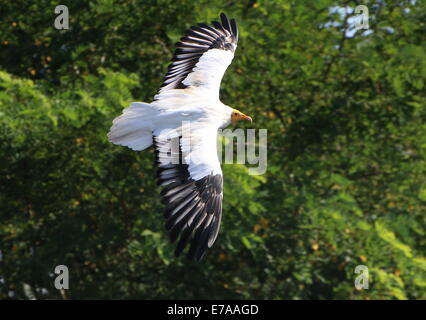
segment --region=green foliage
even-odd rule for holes
[[[221,1],[64,1],[43,0],[32,3],[14,1],[3,4],[0,33],[0,298],[27,298],[22,285],[29,284],[37,298],[117,298],[350,299],[426,299],[426,216],[426,114],[424,88],[426,65],[424,42],[425,5],[419,1],[366,1],[370,11],[370,30],[348,34],[348,17],[329,10],[342,4],[335,1],[263,1],[233,2],[224,7]],[[198,263],[175,257],[164,231],[163,210],[156,184],[153,151],[136,152],[110,144],[105,138],[112,121],[131,101],[150,101],[158,89],[173,49],[183,30],[196,22],[216,19],[221,10],[238,20],[241,36],[236,56],[223,81],[221,100],[252,116],[255,128],[268,128],[268,168],[264,176],[249,176],[244,165],[224,165],[224,214],[219,238],[204,260]],[[70,289],[62,294],[53,287],[54,266],[66,264],[70,271]],[[70,8],[70,30],[57,31],[53,26],[54,6],[64,4]],[[367,265],[370,276],[369,290],[357,291],[354,286],[356,265]],[[349,0],[345,5],[354,8],[358,3]]]

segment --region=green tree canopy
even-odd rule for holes
[[[426,6],[423,1],[363,1],[369,10],[369,30],[353,30],[356,1],[234,1],[156,1],[114,0],[32,1],[19,0],[2,3],[0,26],[0,298],[28,298],[28,287],[38,299],[74,298],[257,299],[426,299],[426,124],[425,93],[426,58],[424,38]],[[186,28],[198,22],[217,20],[221,11],[236,19],[240,29],[239,48],[222,84],[221,100],[253,117],[255,128],[268,130],[268,167],[265,175],[251,176],[244,165],[224,165],[224,215],[218,241],[201,263],[175,258],[163,227],[163,208],[155,182],[154,151],[137,152],[110,144],[106,138],[112,120],[132,101],[151,101],[161,82],[176,43]],[[65,264],[70,270],[70,289],[62,292],[54,288],[54,267]],[[54,29],[55,6],[68,5],[70,16],[70,30]],[[357,265],[367,265],[370,276],[369,289],[358,291],[354,286]]]

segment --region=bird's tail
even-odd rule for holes
[[[128,108],[124,109],[122,114],[113,120],[113,124],[107,136],[109,141],[115,144],[129,147],[134,150],[143,150],[152,145],[152,124],[154,119],[158,112],[158,111],[153,108],[151,104],[140,102],[133,102]]]

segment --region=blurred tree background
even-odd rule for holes
[[[426,72],[425,33],[426,10],[425,1],[307,1],[270,1],[74,0],[2,1],[0,12],[0,298],[75,299],[101,298],[188,299],[426,299],[426,117],[424,84]],[[240,29],[239,48],[222,84],[221,100],[254,117],[253,127],[268,129],[268,171],[262,176],[249,176],[244,165],[224,165],[225,191],[223,224],[216,244],[201,263],[175,258],[164,229],[163,210],[156,181],[153,150],[138,152],[110,144],[106,138],[112,120],[132,101],[150,101],[160,86],[176,42],[190,25],[217,20],[221,11],[236,19]],[[54,288],[54,267],[63,264],[70,270],[70,289],[62,292]],[[354,30],[354,8],[361,3],[369,8],[369,30]],[[354,286],[356,265],[368,266],[370,274],[369,290],[357,291]],[[61,4],[69,7],[69,30],[54,29],[55,7]]]

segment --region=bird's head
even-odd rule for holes
[[[233,109],[231,115],[231,120],[232,124],[234,124],[239,121],[242,120],[244,120],[252,122],[252,118],[248,116],[236,109]]]

